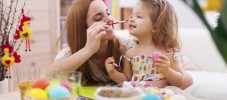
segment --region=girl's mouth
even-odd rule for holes
[[[129,28],[132,29],[136,28],[136,26],[131,24],[130,23]]]

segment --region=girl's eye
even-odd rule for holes
[[[133,15],[131,15],[130,18],[133,18]]]
[[[137,16],[137,18],[142,18],[142,16]]]

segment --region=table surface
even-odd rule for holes
[[[19,91],[15,91],[13,92],[12,92],[0,95],[0,100],[20,100],[21,98],[20,99],[20,95]]]
[[[13,92],[12,92],[0,95],[0,100],[20,100],[20,95],[19,91],[15,91]],[[169,89],[173,90],[176,94],[180,94],[186,97],[187,99],[188,100],[201,100],[203,99],[199,99],[189,95],[185,92],[181,90],[177,89],[179,88],[171,87],[167,87],[167,89]]]

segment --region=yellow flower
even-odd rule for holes
[[[207,1],[207,5],[204,7],[204,11],[208,11],[219,10],[220,11],[221,10],[223,5],[222,6],[222,1],[220,0],[205,0]]]

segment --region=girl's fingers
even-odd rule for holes
[[[168,57],[164,55],[160,55],[160,59],[161,58],[165,60],[168,60]]]
[[[157,59],[155,59],[155,64],[156,62],[159,63],[163,63],[168,62],[166,60],[159,58]]]
[[[166,66],[166,64],[164,63],[155,63],[155,66],[159,67]]]

